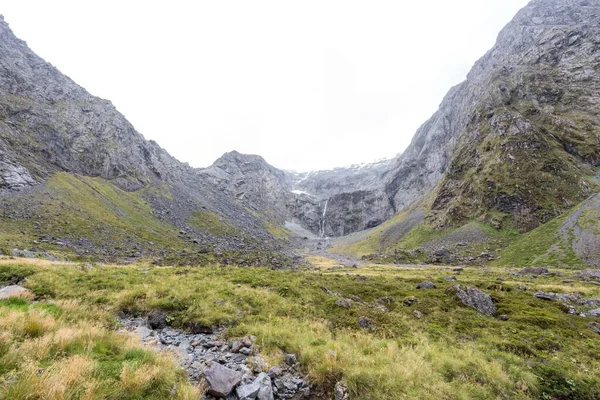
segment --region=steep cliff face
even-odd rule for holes
[[[481,88],[477,108],[469,113],[468,121],[458,139],[454,154],[433,205],[432,220],[440,226],[462,223],[470,218],[477,218],[498,226],[514,225],[524,230],[529,230],[558,215],[589,196],[597,187],[593,181],[594,169],[600,162],[600,22],[600,2],[537,0],[521,11],[499,36],[497,45],[476,64],[467,81]]]
[[[300,174],[290,174],[292,192],[297,195],[290,206],[292,217],[306,228],[323,237],[340,236],[370,228],[378,225],[394,214],[393,204],[389,202],[383,190],[382,177],[391,164],[393,160],[384,160],[369,164],[363,164],[323,171],[316,171]]]
[[[522,10],[500,34],[494,48],[475,64],[466,81],[452,89],[442,103],[438,112],[420,128],[408,149],[401,155],[387,175],[386,192],[399,211],[439,183],[429,220],[441,227],[457,225],[475,217],[498,226],[510,224],[529,230],[582,200],[595,190],[587,177],[593,174],[592,168],[600,162],[599,104],[600,82],[599,23],[600,5],[599,1],[575,1],[535,0]]]

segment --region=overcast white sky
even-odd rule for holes
[[[228,150],[259,154],[276,167],[301,171],[329,168],[394,156],[405,149],[418,127],[431,116],[450,87],[462,81],[475,61],[493,46],[498,32],[528,0],[447,0],[411,1],[387,0],[210,0],[186,1],[110,0],[94,1],[68,0],[1,0],[0,10],[18,37],[28,42],[31,48],[93,94],[111,100],[146,138],[155,140],[177,158],[198,167],[207,166]]]

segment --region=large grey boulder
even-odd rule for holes
[[[209,387],[208,392],[215,397],[226,398],[242,380],[243,376],[243,373],[227,368],[216,362],[212,362],[209,367],[204,370],[204,376]]]
[[[4,299],[16,297],[28,297],[32,295],[31,291],[27,289],[17,285],[11,285],[4,287],[0,288],[0,299]]]
[[[496,313],[496,307],[490,295],[478,289],[472,287],[460,285],[456,285],[449,289],[448,292],[454,294],[463,304],[473,308],[482,313],[488,315],[492,315]]]

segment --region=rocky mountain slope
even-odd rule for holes
[[[269,230],[269,217],[262,213],[270,209],[265,202],[275,199],[256,198],[251,206],[223,189],[223,179],[235,179],[236,171],[227,168],[223,158],[210,169],[200,172],[176,160],[154,142],[145,140],[111,103],[93,96],[32,52],[23,41],[16,38],[5,21],[0,18],[0,215],[2,226],[0,245],[6,252],[15,247],[32,247],[109,260],[136,257],[147,257],[159,262],[179,258],[183,260],[203,259],[209,254],[219,256],[229,252],[269,253],[281,250],[283,242]],[[269,181],[255,184],[261,193],[270,193]]]
[[[600,109],[600,1],[534,0],[501,32],[494,48],[475,64],[466,81],[451,90],[434,116],[420,128],[409,148],[395,161],[395,165],[385,174],[385,191],[397,210],[405,210],[384,226],[346,242],[341,248],[378,252],[394,250],[403,259],[415,258],[398,249],[424,250],[430,260],[443,260],[450,246],[455,253],[469,253],[461,261],[483,254],[493,258],[522,233],[536,228],[548,234],[545,223],[563,214],[598,191],[597,171],[600,164],[600,134],[598,117]],[[559,236],[557,230],[548,236],[564,263],[584,262],[592,265],[597,262],[596,237],[589,230],[597,230],[597,222],[588,218],[582,227],[572,230],[574,237],[564,236],[567,243],[558,251]],[[573,251],[579,256],[571,259]],[[581,207],[589,209],[585,202]]]

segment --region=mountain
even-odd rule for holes
[[[567,265],[600,265],[596,216],[598,212],[595,194],[600,190],[600,1],[533,0],[502,30],[494,47],[476,63],[465,81],[451,89],[436,112],[417,132],[408,148],[392,160],[325,171],[300,173],[278,170],[259,156],[228,152],[208,168],[196,169],[176,160],[154,142],[145,140],[108,101],[96,98],[33,53],[25,44],[14,36],[2,18],[0,22],[0,134],[0,246],[6,253],[17,247],[108,260],[147,258],[159,263],[220,259],[243,264],[266,262],[275,265],[292,264],[297,237],[333,238],[333,252],[395,262],[466,262],[559,263]],[[518,244],[536,242],[526,257]]]
[[[408,148],[385,175],[385,191],[397,211],[404,211],[364,240],[364,235],[341,244],[341,248],[378,252],[396,252],[402,258],[408,257],[404,250],[419,250],[429,254],[429,259],[441,259],[433,254],[444,255],[450,246],[458,254],[472,246],[468,260],[482,251],[490,257],[524,232],[531,231],[568,212],[579,203],[598,192],[598,170],[600,159],[600,1],[533,0],[500,33],[496,44],[473,68],[464,82],[451,89],[434,116],[421,127]],[[600,254],[596,249],[598,236],[594,233],[585,240],[575,233],[583,229],[580,225],[598,224],[593,218],[576,222],[573,239],[553,231],[548,248],[539,249],[538,261],[573,262],[572,253],[587,253],[586,264],[597,264]],[[560,237],[566,238],[562,251],[549,248],[561,242]],[[543,257],[549,251],[555,254],[554,258]]]
[[[212,257],[234,257],[234,261],[245,261],[234,253],[266,254],[281,251],[285,244],[278,233],[273,234],[261,213],[269,209],[261,198],[255,198],[256,205],[240,202],[238,196],[230,196],[222,187],[229,173],[234,177],[236,172],[226,166],[226,156],[209,169],[200,171],[176,160],[154,142],[145,140],[111,103],[93,96],[32,52],[23,41],[16,38],[2,17],[0,21],[0,217],[1,221],[0,246],[9,254],[13,248],[32,248],[103,260],[119,260],[144,257],[159,262],[191,262]],[[262,260],[282,259],[263,255]]]

